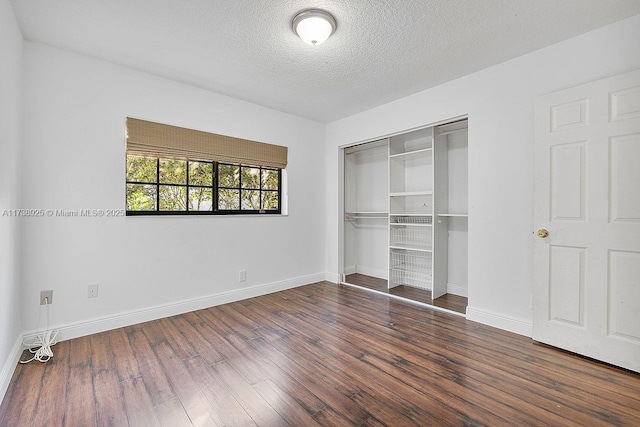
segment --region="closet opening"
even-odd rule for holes
[[[468,279],[468,120],[463,118],[369,142],[343,148],[344,210],[342,233],[343,253],[341,278],[344,283],[431,305],[458,314],[466,314]]]

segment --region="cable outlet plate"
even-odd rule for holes
[[[40,305],[43,305],[52,304],[52,302],[53,290],[44,290],[40,292]]]
[[[242,282],[246,281],[246,270],[240,270],[239,273],[239,281]]]
[[[88,286],[88,291],[87,298],[94,298],[98,297],[98,284],[92,284]]]

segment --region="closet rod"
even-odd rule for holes
[[[466,131],[469,129],[465,127],[466,128],[462,128],[449,131],[443,132],[438,133],[439,136],[444,136],[462,131]]]

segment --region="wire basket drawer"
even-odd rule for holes
[[[392,225],[390,231],[390,242],[392,246],[407,246],[420,249],[429,250],[432,248],[432,231],[431,227],[402,226],[403,225]]]
[[[432,282],[432,254],[428,252],[419,252],[408,250],[392,250],[390,253],[390,287],[402,285],[406,285],[430,290]]]
[[[426,225],[432,224],[432,216],[415,216],[397,215],[393,215],[391,219],[392,224],[428,224]]]

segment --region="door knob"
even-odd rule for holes
[[[544,229],[539,229],[537,232],[538,237],[542,238],[546,238],[549,234],[548,230]]]

